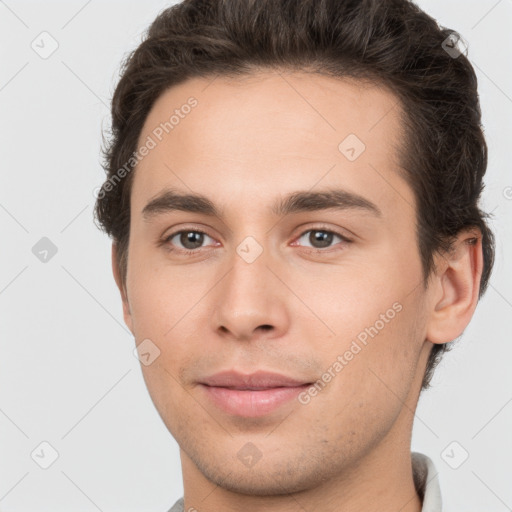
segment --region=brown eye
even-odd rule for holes
[[[212,239],[204,232],[196,230],[182,230],[170,235],[165,239],[165,243],[172,245],[171,250],[193,251],[201,248],[206,238]]]
[[[347,238],[339,234],[332,231],[321,229],[313,229],[305,232],[300,236],[298,240],[301,241],[301,245],[307,242],[311,244],[309,247],[316,249],[323,249],[331,247],[336,238],[340,239],[343,242],[351,242]],[[307,247],[309,245],[304,245]]]

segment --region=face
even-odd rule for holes
[[[139,145],[151,147],[136,168],[133,182],[125,318],[138,344],[146,340],[152,362],[142,365],[143,374],[156,408],[181,449],[184,474],[196,472],[226,489],[252,494],[278,494],[310,488],[336,474],[348,474],[362,459],[406,444],[427,355],[425,340],[427,291],[423,288],[421,263],[415,231],[415,197],[398,172],[397,149],[403,140],[396,97],[381,87],[313,75],[267,72],[240,79],[193,79],[167,90],[154,105],[140,134]],[[181,195],[201,195],[201,200],[183,199]],[[235,372],[230,376],[215,376],[222,372]]]

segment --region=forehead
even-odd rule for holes
[[[132,191],[132,208],[140,213],[146,201],[166,187],[215,195],[223,203],[236,202],[236,198],[247,199],[256,194],[277,194],[316,187],[342,186],[354,192],[367,191],[373,202],[393,206],[400,194],[411,205],[414,201],[408,186],[398,177],[398,150],[402,140],[401,110],[397,97],[384,87],[355,80],[340,79],[302,72],[284,72],[270,71],[234,78],[223,77],[193,78],[168,89],[157,99],[145,121],[138,143],[139,149],[151,139],[153,148],[137,163]]]

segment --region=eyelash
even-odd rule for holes
[[[169,252],[181,254],[185,256],[193,256],[198,254],[201,248],[193,249],[194,250],[187,249],[175,248],[170,245],[170,240],[177,235],[184,233],[200,233],[212,238],[204,231],[200,229],[183,229],[172,233],[165,237],[159,244],[161,246],[165,245]],[[338,232],[322,227],[315,227],[304,231],[294,240],[298,240],[306,234],[310,232],[321,232],[329,234],[333,234],[339,237],[346,244],[352,243],[352,240]],[[332,247],[324,249],[316,248],[309,248],[308,253],[328,253],[332,252]],[[344,249],[333,249],[336,251]]]

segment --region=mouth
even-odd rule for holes
[[[275,373],[261,371],[251,374],[244,374],[232,371],[218,373],[202,380],[200,386],[210,402],[226,414],[234,416],[252,418],[268,415],[293,399],[301,392],[308,388],[312,383]]]

